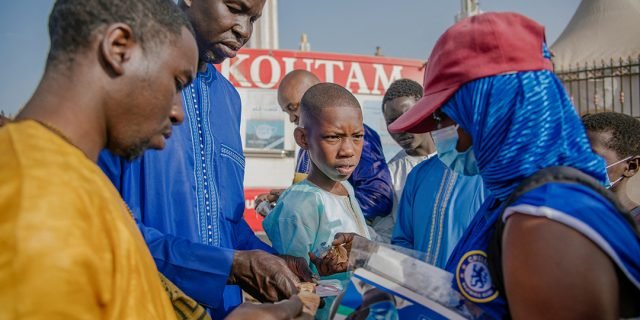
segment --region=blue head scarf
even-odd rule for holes
[[[584,128],[560,81],[550,70],[521,72],[492,76],[475,80],[464,84],[440,109],[472,136],[474,150],[483,181],[496,198],[504,201],[523,180],[543,168],[554,166],[570,166],[590,175],[604,184],[607,179],[604,159],[593,153]]]

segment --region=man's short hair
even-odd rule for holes
[[[183,26],[195,35],[190,23],[185,15],[172,0],[57,0],[54,5],[49,17],[49,33],[51,44],[47,62],[73,61],[72,55],[89,46],[95,33],[101,29],[115,23],[124,23],[131,27],[134,36],[144,49],[145,45],[162,43],[180,37]]]
[[[591,132],[608,132],[612,135],[606,146],[615,151],[619,157],[623,158],[627,157],[640,155],[640,121],[628,115],[615,112],[601,112],[603,113],[588,114],[582,117],[583,122],[586,129]]]
[[[385,94],[382,101],[382,107],[384,112],[384,105],[389,101],[402,97],[415,97],[416,101],[420,99],[423,95],[423,89],[421,85],[417,82],[413,80],[409,79],[400,79],[395,81],[390,85]]]

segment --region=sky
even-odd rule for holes
[[[281,49],[297,50],[301,34],[307,33],[312,51],[373,55],[376,47],[380,46],[384,56],[408,58],[425,59],[439,36],[454,22],[454,17],[459,11],[461,1],[451,0],[278,0],[279,45]],[[23,0],[19,1],[1,1],[0,6],[0,81],[0,111],[14,115],[26,102],[35,89],[42,74],[49,45],[47,30],[47,18],[53,4],[53,0]],[[481,0],[480,6],[483,11],[515,11],[526,15],[546,26],[548,43],[552,44],[566,26],[581,0]]]

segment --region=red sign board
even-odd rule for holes
[[[382,95],[393,81],[402,78],[409,78],[422,83],[424,62],[419,60],[383,57],[314,52],[308,52],[281,50],[253,49],[241,49],[236,57],[216,66],[225,77],[237,88],[276,89],[281,79],[289,72],[296,69],[305,69],[315,74],[324,82],[331,82],[344,86],[356,94]]]

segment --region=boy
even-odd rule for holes
[[[387,163],[391,174],[394,192],[393,207],[390,215],[378,220],[374,226],[377,236],[376,240],[387,243],[391,242],[391,238],[397,217],[398,206],[407,177],[413,168],[424,160],[428,159],[436,154],[432,139],[429,134],[397,133],[388,132],[393,139],[402,149]],[[409,79],[400,79],[395,81],[390,85],[385,94],[382,101],[382,111],[386,124],[389,125],[412,106],[422,97],[422,86],[416,81]]]
[[[636,222],[640,223],[640,205],[634,201],[629,195],[632,186],[630,182],[632,177],[637,173],[640,160],[640,122],[629,115],[613,112],[604,112],[595,114],[585,115],[582,119],[594,152],[603,157],[607,164],[608,177],[610,182],[609,186],[625,209],[635,218]]]
[[[362,236],[369,238],[365,221],[353,191],[347,180],[359,162],[363,145],[364,130],[360,106],[355,97],[343,87],[329,83],[320,83],[310,88],[304,95],[301,102],[300,125],[294,132],[297,144],[309,153],[312,164],[308,178],[291,187],[283,193],[272,213],[264,220],[263,226],[272,243],[273,247],[278,253],[307,257],[308,253],[320,250],[331,242],[336,232],[354,232]],[[329,275],[319,270],[321,276]],[[337,277],[345,279],[344,275]]]
[[[276,251],[281,254],[307,257],[310,252],[317,252],[329,246],[337,232],[353,232],[369,239],[366,222],[354,194],[353,188],[347,181],[359,162],[363,146],[364,132],[362,113],[358,101],[349,91],[339,85],[328,83],[321,83],[313,86],[305,93],[301,101],[299,126],[294,132],[296,141],[300,147],[308,152],[311,163],[311,169],[306,179],[292,186],[282,194],[276,206],[263,222],[264,229]],[[326,318],[329,307],[318,310],[317,318]],[[331,278],[347,281],[347,273],[338,273]],[[323,277],[331,274],[321,269],[316,271]],[[316,257],[310,253],[312,259]]]

